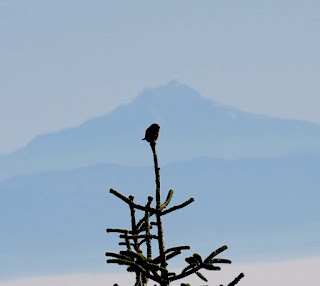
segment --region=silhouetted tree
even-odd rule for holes
[[[123,250],[118,253],[110,252],[106,252],[106,256],[113,257],[107,260],[107,263],[116,263],[120,265],[126,265],[129,272],[135,272],[136,278],[135,286],[146,286],[149,280],[153,280],[163,286],[167,286],[173,281],[187,277],[190,275],[195,274],[204,281],[207,281],[206,277],[200,272],[201,269],[212,270],[221,270],[218,264],[231,263],[231,260],[216,257],[228,248],[225,245],[215,250],[203,259],[197,252],[184,260],[189,264],[179,273],[169,272],[167,261],[180,254],[184,250],[190,249],[190,246],[178,246],[170,248],[165,248],[164,234],[162,222],[162,217],[172,212],[184,208],[195,200],[192,198],[178,205],[168,208],[173,195],[173,190],[169,190],[165,201],[161,203],[160,180],[160,169],[158,165],[158,159],[156,151],[156,141],[158,138],[160,128],[158,124],[153,124],[146,130],[145,139],[150,145],[153,154],[155,175],[156,191],[156,198],[155,207],[152,207],[153,197],[149,196],[145,205],[137,204],[134,200],[133,194],[127,197],[113,189],[110,189],[110,193],[114,195],[126,203],[130,209],[131,221],[131,229],[113,228],[108,228],[106,232],[113,232],[118,233],[121,240],[119,244],[125,246],[125,250]],[[227,285],[230,286],[236,285],[245,274],[242,273]],[[158,248],[157,255],[153,257],[152,241],[156,241]],[[140,211],[144,214],[138,221],[136,215],[136,211]],[[143,254],[142,245],[146,246],[146,253]],[[156,231],[152,234],[151,229],[155,226]],[[152,221],[153,217],[156,221]],[[190,285],[182,283],[182,285]]]

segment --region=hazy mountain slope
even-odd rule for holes
[[[180,203],[192,196],[196,199],[194,203],[183,210],[164,219],[168,247],[178,244],[191,244],[193,250],[202,253],[226,243],[231,247],[227,255],[231,258],[245,259],[270,256],[274,259],[311,253],[320,253],[319,210],[318,203],[320,199],[318,169],[320,157],[292,157],[261,159],[222,160],[202,158],[180,163],[171,164],[161,169],[163,198],[170,187],[175,190],[172,204]],[[125,167],[114,165],[98,165],[93,167],[61,172],[55,172],[14,178],[0,183],[0,214],[1,220],[0,275],[3,279],[13,274],[20,275],[90,271],[107,271],[114,268],[105,266],[104,251],[117,249],[117,240],[115,235],[105,233],[105,227],[129,227],[129,212],[123,203],[107,192],[111,187],[127,195],[134,193],[137,201],[145,202],[147,196],[154,193],[154,176],[152,167]]]
[[[120,107],[105,116],[90,120],[78,127],[64,130],[56,133],[39,136],[25,147],[11,154],[0,156],[0,179],[11,177],[20,174],[32,173],[45,170],[61,170],[92,165],[99,163],[116,163],[130,165],[144,165],[149,163],[147,150],[147,145],[141,142],[145,130],[151,123],[156,122],[161,125],[161,131],[159,153],[164,163],[185,160],[200,156],[209,156],[221,158],[245,158],[275,156],[303,149],[312,149],[319,150],[320,142],[320,126],[313,124],[299,121],[285,120],[252,115],[224,106],[217,104],[202,97],[190,88],[172,81],[168,85],[157,88],[146,90],[128,105]]]

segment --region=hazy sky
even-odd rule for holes
[[[312,121],[320,124],[320,0],[192,0],[135,0],[129,1],[109,0],[0,0],[0,154],[11,152],[23,146],[38,134],[47,133],[77,125],[92,117],[102,115],[122,104],[128,103],[144,89],[165,84],[172,80],[177,80],[193,88],[205,97],[246,111],[280,117]],[[293,264],[284,264],[277,275],[278,264],[248,267],[248,285],[318,285],[318,272],[312,268],[315,263],[313,259]],[[0,286],[54,285],[55,281],[39,280],[35,284],[33,280],[2,282]],[[279,280],[266,281],[264,274],[267,268]],[[249,273],[259,273],[255,281]],[[83,278],[75,277],[74,285]],[[307,277],[301,272],[301,268],[308,272]],[[286,281],[287,276],[294,281]]]
[[[129,102],[144,88],[158,86],[174,79],[193,87],[205,97],[248,111],[276,116],[307,120],[320,123],[319,69],[320,65],[320,2],[316,0],[220,1],[183,1],[167,0],[155,1],[57,0],[53,1],[31,0],[0,0],[0,130],[1,134],[0,153],[10,152],[25,144],[36,135],[77,125],[91,117],[104,114],[121,104]]]

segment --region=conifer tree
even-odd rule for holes
[[[135,272],[136,280],[134,286],[146,286],[150,280],[158,283],[162,286],[169,286],[171,282],[196,274],[199,278],[207,282],[207,278],[199,271],[203,269],[208,270],[217,271],[221,269],[220,264],[231,264],[230,259],[217,258],[218,255],[227,249],[226,245],[222,246],[210,253],[207,257],[203,258],[197,253],[185,259],[187,266],[179,273],[170,272],[168,268],[168,261],[174,257],[181,254],[183,250],[189,250],[190,246],[185,245],[168,248],[165,245],[162,217],[170,213],[181,209],[192,203],[195,200],[192,198],[178,205],[168,207],[171,201],[173,194],[173,190],[169,190],[166,199],[162,202],[161,198],[160,179],[160,171],[156,149],[156,142],[158,138],[160,129],[159,124],[152,124],[146,131],[144,140],[146,140],[150,145],[153,155],[156,187],[155,198],[155,206],[152,206],[153,199],[150,195],[144,205],[135,203],[133,194],[127,197],[113,189],[110,189],[110,193],[116,196],[128,205],[130,211],[131,221],[131,229],[115,228],[108,228],[107,232],[118,233],[121,240],[119,244],[126,248],[118,253],[112,252],[106,252],[106,256],[111,257],[106,263],[114,263],[127,266],[127,272]],[[227,285],[230,286],[236,285],[244,276],[242,272],[231,282]],[[154,245],[153,241],[156,242],[157,247],[156,251],[152,248]],[[137,219],[137,212],[141,212],[140,219]],[[182,283],[181,286],[186,285],[190,285]],[[146,249],[144,252],[142,246]]]

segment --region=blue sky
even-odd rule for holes
[[[320,1],[314,1],[120,1],[87,1],[79,0],[61,1],[18,1],[0,0],[0,130],[1,134],[0,153],[8,153],[24,145],[36,135],[50,132],[77,125],[89,118],[104,114],[118,106],[130,102],[142,89],[160,85],[174,79],[193,87],[205,97],[251,112],[273,116],[307,120],[320,123],[319,105],[320,23]]]

